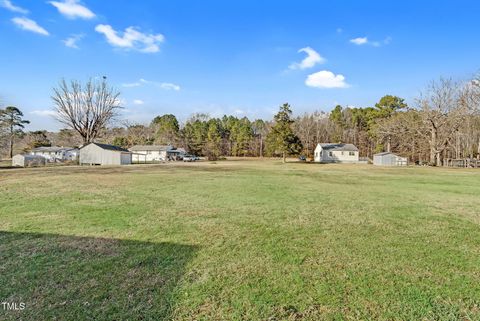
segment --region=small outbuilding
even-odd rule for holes
[[[36,155],[28,155],[18,154],[12,157],[12,166],[21,167],[46,166],[46,158],[42,156]]]
[[[390,152],[382,152],[384,153],[379,153],[374,155],[373,158],[373,164],[377,166],[407,166],[408,164],[408,160],[406,157],[402,157],[394,154]]]
[[[126,165],[132,163],[132,153],[126,149],[117,146],[105,144],[95,143],[90,143],[85,145],[80,148],[79,165]]]

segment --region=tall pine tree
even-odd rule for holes
[[[299,138],[294,133],[292,127],[293,121],[291,118],[292,112],[289,104],[285,102],[280,108],[279,112],[274,117],[274,123],[267,137],[267,142],[270,152],[274,154],[282,154],[283,161],[285,164],[287,155],[296,154],[300,153],[302,149],[302,144]]]
[[[15,138],[24,135],[23,129],[25,124],[31,123],[27,120],[23,120],[23,113],[17,108],[12,106],[8,106],[4,110],[0,110],[0,126],[6,131],[9,142],[9,155],[11,159],[13,155],[13,147]]]

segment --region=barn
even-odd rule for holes
[[[82,165],[126,165],[132,163],[132,153],[126,149],[116,146],[106,144],[94,143],[90,143],[80,148],[79,164]]]
[[[384,153],[379,153],[374,155],[373,158],[373,164],[377,166],[407,166],[408,164],[408,160],[406,157],[402,157],[394,154],[390,152],[382,152]]]
[[[19,154],[12,157],[12,166],[21,167],[44,166],[46,163],[46,158],[38,155],[25,155]]]

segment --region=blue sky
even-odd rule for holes
[[[61,78],[82,80],[105,75],[111,84],[120,89],[125,107],[122,117],[133,123],[147,123],[158,114],[175,113],[182,121],[195,112],[204,112],[216,117],[225,114],[270,119],[280,104],[290,102],[295,114],[316,110],[330,110],[336,105],[371,106],[384,94],[399,95],[411,103],[430,80],[443,76],[467,78],[479,70],[480,44],[478,40],[480,8],[479,1],[337,1],[179,0],[174,1],[88,0],[0,0],[0,100],[3,105],[15,105],[22,109],[31,123],[29,129],[57,129],[61,127],[51,116],[52,103],[50,97],[53,88]]]

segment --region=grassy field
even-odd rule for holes
[[[318,165],[272,161],[227,161],[214,163],[143,165],[104,168],[74,167],[0,170],[0,302],[25,302],[26,308],[20,311],[4,311],[0,305],[0,320],[336,320],[480,320],[480,170],[420,168],[377,168],[365,165]]]

